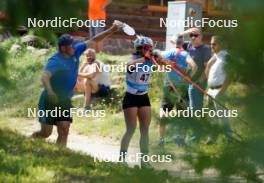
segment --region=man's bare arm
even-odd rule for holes
[[[184,36],[189,34],[192,33],[200,34],[201,32],[201,30],[197,28],[191,28],[178,34],[178,36]]]
[[[44,71],[43,75],[42,76],[42,82],[50,98],[54,103],[58,102],[58,99],[55,93],[52,88],[50,83],[50,79],[52,75],[50,72]]]
[[[42,84],[43,82],[44,87],[48,93],[54,93],[53,89],[52,88],[50,83],[50,79],[52,75],[50,72],[44,71],[44,72],[41,79],[42,79]]]
[[[87,65],[88,63],[87,64],[86,60],[84,60],[80,68],[79,72],[83,72],[83,71]]]
[[[215,55],[213,55],[209,60],[208,62],[204,63],[205,67],[204,71],[200,77],[198,82],[201,83],[203,83],[208,77],[211,66],[215,63],[216,59]]]
[[[96,75],[96,73],[94,72],[92,73],[79,73],[78,76],[82,78],[84,78],[93,79]]]
[[[209,72],[211,68],[211,66],[215,63],[216,59],[215,55],[214,54],[210,59],[206,65],[205,72],[206,77],[208,78]]]
[[[94,44],[95,43],[97,43],[101,41],[105,38],[109,36],[115,32],[119,31],[123,26],[123,23],[119,21],[115,20],[112,26],[108,29],[98,34],[89,40],[86,41],[87,48]]]
[[[98,63],[96,63],[95,72],[89,73],[81,72],[77,75],[80,76],[78,77],[91,79],[95,78],[96,74],[98,74],[100,72],[99,67],[100,69],[100,64]]]
[[[195,63],[191,56],[188,55],[186,59],[186,62],[190,65],[191,69],[190,78],[192,78],[195,74],[198,68],[197,64]]]

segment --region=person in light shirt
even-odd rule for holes
[[[91,97],[107,97],[110,91],[110,84],[111,84],[109,72],[106,72],[105,66],[103,62],[99,61],[96,57],[96,54],[94,49],[88,48],[84,53],[86,58],[85,59],[82,65],[78,74],[78,78],[77,82],[76,87],[75,87],[78,92],[84,92],[85,96],[84,106],[86,109],[90,109],[90,105]]]
[[[208,78],[208,94],[214,98],[223,103],[222,99],[225,94],[228,87],[230,83],[230,78],[226,72],[225,73],[226,57],[229,53],[224,49],[225,45],[224,46],[223,39],[219,36],[213,36],[211,39],[211,48],[214,53],[214,54],[208,63],[205,71],[206,75]],[[225,116],[221,117],[221,121],[223,121],[226,128],[225,134],[228,138],[231,134],[231,128],[228,119],[228,117]],[[208,106],[216,110],[223,110],[223,108],[216,103],[213,99],[209,98],[208,101]]]

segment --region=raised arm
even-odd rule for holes
[[[178,36],[183,36],[187,35],[191,33],[196,33],[200,34],[201,32],[201,30],[197,28],[191,28],[187,30],[178,34]]]
[[[97,43],[101,41],[105,38],[109,36],[115,32],[119,31],[123,26],[123,23],[119,21],[115,20],[113,23],[113,25],[108,29],[98,34],[89,40],[86,41],[87,48],[88,48],[92,45],[94,44],[92,43]]]

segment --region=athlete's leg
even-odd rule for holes
[[[138,110],[138,116],[140,124],[140,151],[144,154],[148,154],[149,135],[149,127],[151,120],[151,110],[150,106],[146,106],[144,107],[140,107]]]
[[[32,136],[34,138],[46,138],[50,136],[52,132],[53,126],[54,125],[51,125],[41,124],[41,129],[38,131],[33,133]]]
[[[133,135],[136,128],[137,122],[137,114],[138,108],[136,107],[132,107],[130,108],[124,109],[124,114],[126,126],[126,131],[121,141],[121,147],[120,151],[124,153],[127,152],[128,147],[131,139]]]
[[[58,133],[57,144],[61,144],[66,146],[69,132],[70,124],[70,122],[68,121],[59,121],[61,122],[57,122],[57,131]]]

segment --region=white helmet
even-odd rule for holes
[[[151,38],[143,36],[136,36],[138,37],[134,40],[133,44],[134,42],[134,46],[135,48],[145,45],[153,46],[153,42]]]

